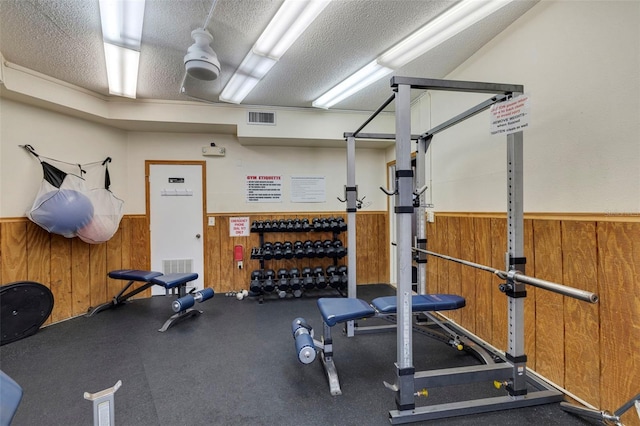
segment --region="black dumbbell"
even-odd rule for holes
[[[263,291],[269,293],[274,291],[275,289],[275,271],[271,269],[268,269],[264,271],[264,278],[262,287]]]
[[[326,272],[326,274],[328,278],[328,282],[330,287],[338,289],[340,286],[340,282],[341,282],[340,278],[337,274],[337,267],[332,265],[332,266],[327,267]]]
[[[285,241],[283,244],[283,255],[285,259],[291,259],[294,257],[294,253],[293,244],[289,241]]]
[[[322,231],[330,231],[331,229],[331,223],[329,218],[323,218],[322,220],[321,218],[321,223]]]
[[[304,244],[300,241],[296,241],[293,245],[293,249],[294,257],[298,259],[304,258],[305,257],[305,253],[303,245]]]
[[[263,270],[254,270],[251,274],[250,291],[254,293],[261,293],[262,289]]]
[[[275,242],[273,245],[273,255],[274,259],[279,260],[283,258],[284,257],[283,246],[281,242]]]
[[[258,232],[257,225],[257,221],[253,220],[255,221],[252,221],[251,225],[250,232]]]
[[[292,232],[294,229],[294,222],[292,219],[288,219],[286,222],[286,228],[287,232]]]
[[[318,240],[315,240],[313,244],[315,253],[315,257],[320,258],[326,257],[325,256],[325,252],[324,247],[322,241]]]
[[[284,292],[288,291],[290,289],[289,274],[287,270],[288,269],[281,268],[278,271],[277,277],[278,275],[277,287],[279,291]]]
[[[338,239],[334,241],[333,242],[333,246],[335,250],[335,257],[337,258],[341,258],[345,256],[346,254],[346,249],[343,245],[342,241]]]
[[[268,242],[267,242],[263,244],[262,249],[262,253],[264,260],[271,260],[273,257],[273,247],[272,243]]]
[[[263,232],[271,232],[272,230],[272,224],[270,220],[265,220],[263,223]]]
[[[283,232],[287,230],[287,224],[285,219],[279,219],[278,221],[278,225],[277,230],[281,232]]]
[[[315,276],[316,286],[318,289],[322,289],[326,287],[327,283],[323,268],[320,266],[318,266],[313,269],[313,275]]]
[[[303,232],[307,232],[310,231],[311,227],[307,218],[303,218],[301,222],[302,230]]]
[[[342,265],[338,267],[337,271],[337,275],[338,275],[340,279],[340,283],[339,288],[343,290],[347,288],[348,282],[348,270],[347,266],[343,265]]]
[[[309,290],[314,288],[315,286],[315,280],[313,276],[312,271],[310,267],[304,267],[302,270],[302,284],[305,290]]]
[[[339,232],[343,232],[347,230],[347,224],[342,217],[338,217],[337,219],[338,225],[338,230]]]
[[[300,221],[301,220],[297,218],[293,220],[293,230],[298,232],[301,231],[302,231],[302,222]]]
[[[335,232],[339,231],[339,227],[338,223],[337,218],[334,217],[330,217],[328,220],[329,224],[329,229],[334,232]]]
[[[299,290],[302,286],[302,282],[300,272],[301,271],[297,268],[291,268],[289,272],[291,288],[293,290]]]
[[[315,231],[321,231],[322,227],[322,225],[319,218],[318,219],[317,217],[312,219],[311,228]]]
[[[323,247],[325,252],[325,256],[331,258],[335,258],[336,256],[336,251],[332,240],[326,239],[323,243]]]
[[[309,258],[312,258],[316,257],[316,254],[314,246],[312,241],[308,240],[306,240],[303,245],[304,253],[305,251],[305,256]]]

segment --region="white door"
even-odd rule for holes
[[[203,289],[204,258],[203,253],[203,218],[204,214],[203,165],[199,164],[149,164],[148,189],[150,212],[151,269],[162,273],[191,272],[198,272],[198,279],[190,283],[189,292],[192,288]],[[152,286],[152,295],[166,294],[165,290],[159,286]]]

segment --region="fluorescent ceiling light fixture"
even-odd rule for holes
[[[382,54],[374,61],[370,63],[314,101],[312,106],[326,109],[330,107],[383,77],[394,70],[403,66],[495,12],[513,0],[491,0],[487,1],[473,0],[464,0],[459,3],[422,27]],[[390,71],[385,73],[371,64],[375,64]]]
[[[145,5],[145,0],[99,0],[100,12],[109,86],[109,93],[115,95],[136,98],[139,57],[141,42],[143,21]]]
[[[114,95],[132,98],[136,98],[137,80],[139,61],[139,52],[134,50],[125,48],[108,43],[104,43],[104,47],[109,88],[109,93]]]
[[[221,101],[239,104],[248,94],[270,70],[277,61],[273,59],[255,54],[251,50],[241,64],[238,69],[233,75],[225,87],[219,98]]]
[[[328,109],[335,104],[352,95],[363,88],[385,76],[393,72],[393,69],[385,67],[379,64],[375,60],[370,63],[327,92],[312,103],[313,107]]]
[[[331,0],[285,0],[283,4],[265,29],[221,93],[219,99],[225,102],[240,103],[267,73],[325,8]]]

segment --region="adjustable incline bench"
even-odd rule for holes
[[[353,298],[319,298],[317,303],[323,319],[323,335],[321,341],[314,339],[312,333],[312,327],[302,318],[296,318],[292,324],[292,329],[298,360],[304,364],[308,364],[314,361],[316,356],[316,351],[321,352],[321,360],[329,382],[330,393],[334,396],[342,394],[336,369],[333,359],[333,347],[331,335],[331,327],[344,322],[372,317],[386,317],[397,313],[397,305],[396,296],[387,296],[374,299],[370,304],[361,299]],[[429,295],[412,295],[412,313],[452,310],[464,307],[466,303],[465,299],[461,296],[446,294],[433,294]]]
[[[172,309],[176,313],[166,320],[164,324],[158,331],[163,332],[177,322],[188,317],[201,314],[204,312],[193,308],[195,301],[202,302],[211,298],[215,295],[212,288],[206,288],[192,294],[187,294],[186,287],[188,283],[198,278],[198,273],[179,273],[163,274],[159,272],[139,270],[124,269],[109,272],[108,276],[113,279],[124,280],[129,282],[112,300],[89,310],[86,316],[90,317],[99,312],[106,309],[125,304],[127,300],[154,285],[159,285],[172,292],[178,291],[178,298],[172,302]],[[144,283],[138,287],[127,292],[135,283]]]

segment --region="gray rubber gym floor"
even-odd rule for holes
[[[93,403],[83,398],[84,392],[96,392],[112,386],[121,379],[122,385],[115,395],[115,422],[117,426],[166,425],[388,425],[388,410],[395,408],[394,395],[383,386],[383,380],[394,382],[396,351],[395,333],[367,334],[347,338],[334,326],[334,354],[343,392],[343,396],[331,397],[319,359],[307,366],[297,360],[291,330],[291,321],[298,316],[306,318],[320,336],[322,328],[315,298],[267,301],[261,305],[251,298],[241,301],[218,293],[213,299],[198,305],[205,313],[177,324],[164,333],[156,331],[172,313],[169,298],[164,297],[136,300],[124,306],[102,312],[90,318],[79,317],[41,329],[36,335],[0,347],[0,367],[24,388],[24,396],[12,425],[51,425],[58,426],[91,425],[93,421]],[[541,406],[423,422],[428,425],[590,425],[597,424],[564,412],[556,403]],[[414,338],[414,364],[417,370],[432,369],[477,364],[475,357],[418,334]],[[428,398],[421,398],[419,404],[432,404],[472,398],[504,395],[489,382],[470,386],[432,389]],[[358,286],[359,297],[367,300],[393,292],[387,285]]]

